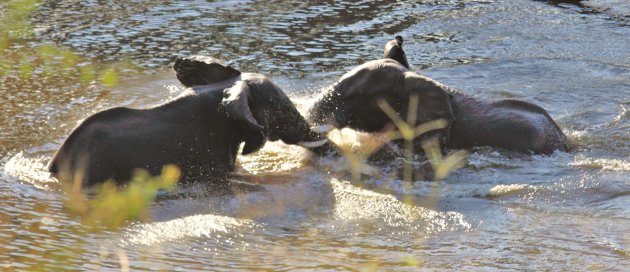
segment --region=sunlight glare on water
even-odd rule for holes
[[[186,239],[195,238],[214,237],[231,232],[243,232],[247,229],[259,228],[263,227],[250,220],[239,219],[223,216],[211,215],[208,214],[204,215],[194,215],[163,222],[148,223],[131,226],[123,236],[123,245],[129,244],[149,246],[158,243],[170,242],[185,243]]]
[[[4,172],[14,177],[31,184],[38,188],[46,190],[59,190],[59,186],[56,180],[50,177],[50,173],[45,169],[51,157],[44,156],[33,158],[28,157],[24,155],[24,152],[20,152],[9,159],[4,166]]]
[[[34,30],[32,38],[7,40],[0,27],[0,99],[2,104],[0,144],[0,269],[29,271],[91,270],[161,270],[183,271],[286,270],[369,271],[626,271],[630,264],[630,131],[628,108],[630,104],[630,27],[627,1],[501,1],[283,1],[174,2],[156,1],[115,1],[104,5],[99,1],[42,1],[28,18]],[[466,165],[439,182],[420,180],[405,183],[399,174],[403,159],[364,164],[361,173],[354,176],[348,158],[313,158],[303,148],[270,141],[257,153],[237,158],[237,169],[227,190],[209,182],[160,193],[144,221],[126,222],[119,231],[87,232],[81,220],[67,213],[59,184],[46,173],[46,165],[65,138],[81,120],[101,110],[117,106],[148,108],[177,98],[184,90],[171,69],[175,57],[199,54],[214,56],[242,71],[265,74],[286,92],[304,116],[322,92],[356,65],[382,57],[382,46],[396,35],[404,36],[406,53],[413,70],[482,100],[516,99],[542,106],[567,134],[571,151],[535,156],[484,147],[472,149]],[[328,133],[334,142],[351,150],[360,150],[377,137],[342,128]],[[57,70],[34,50],[51,44],[62,47],[64,53],[50,59],[72,67]],[[117,71],[117,86],[101,85],[104,71]],[[71,73],[95,73],[87,81]]]
[[[415,230],[421,230],[426,234],[441,232],[442,231],[468,230],[472,227],[464,218],[462,214],[454,212],[441,212],[422,207],[417,207],[406,204],[392,196],[379,193],[359,188],[350,184],[349,182],[332,179],[333,191],[335,195],[335,213],[336,217],[344,221],[366,221],[376,223],[380,226],[401,227],[410,228],[411,233]]]
[[[630,172],[630,162],[625,160],[616,159],[596,158],[591,158],[583,156],[577,156],[574,161],[568,165],[579,167],[587,168],[600,169],[609,171],[626,172]]]

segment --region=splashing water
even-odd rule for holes
[[[13,79],[0,85],[4,111],[0,117],[0,150],[4,169],[0,176],[0,263],[3,269],[76,270],[117,270],[124,266],[132,270],[383,270],[387,271],[448,270],[566,270],[623,271],[630,266],[630,201],[628,112],[630,72],[628,5],[623,1],[445,1],[423,3],[370,1],[360,3],[305,1],[258,2],[166,3],[162,1],[118,2],[105,6],[93,1],[44,2],[32,16],[36,39],[33,46],[49,40],[82,54],[81,60],[96,62],[91,66],[117,70],[119,86],[104,88],[66,78],[24,84]],[[118,232],[90,233],[72,230],[82,223],[65,213],[56,182],[48,177],[44,166],[76,123],[95,112],[114,106],[145,108],[176,98],[183,90],[169,67],[173,57],[200,54],[216,56],[245,72],[258,72],[269,76],[293,99],[303,115],[321,91],[354,66],[382,56],[382,45],[396,35],[403,35],[411,69],[481,99],[520,99],[544,107],[569,137],[572,151],[544,156],[532,156],[485,148],[473,149],[467,165],[440,182],[417,181],[407,185],[395,174],[403,164],[398,160],[372,165],[378,172],[363,171],[360,181],[354,180],[338,159],[310,159],[302,149],[278,142],[268,143],[259,153],[240,157],[234,180],[258,189],[216,193],[214,186],[201,186],[201,194],[168,195],[149,208],[153,219],[143,223],[131,222]],[[360,149],[364,134],[345,130],[332,139]],[[0,60],[0,73],[17,74],[30,68]],[[145,74],[128,75],[120,58],[146,68]],[[0,46],[10,46],[0,34]]]

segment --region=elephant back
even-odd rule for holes
[[[557,150],[564,151],[568,150],[566,137],[560,128],[544,109],[534,104],[517,100],[505,100],[490,102],[480,100],[459,92],[452,92],[455,98],[453,102],[453,108],[456,118],[452,127],[449,144],[453,148],[471,148],[481,146],[491,146],[524,153],[549,154]]]

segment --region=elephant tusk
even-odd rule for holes
[[[324,140],[315,141],[311,142],[301,141],[296,144],[298,145],[306,148],[310,148],[308,149],[319,147],[327,143],[328,141],[328,139],[322,139]]]
[[[311,130],[317,133],[322,134],[326,133],[330,131],[335,128],[331,125],[327,124],[326,125],[322,125],[314,127],[311,128]]]

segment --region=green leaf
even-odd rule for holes
[[[5,50],[9,48],[10,42],[8,35],[8,33],[4,32],[0,32],[0,56],[5,54]]]
[[[109,69],[104,71],[101,77],[101,83],[107,87],[113,87],[117,85],[118,81],[118,73],[115,69],[111,68]]]
[[[18,71],[18,75],[21,80],[27,80],[31,78],[34,70],[34,68],[31,63],[30,63],[26,61],[25,60],[23,64],[19,66]]]
[[[80,68],[80,79],[83,84],[88,84],[94,80],[96,76],[96,70],[92,64],[89,64]]]

